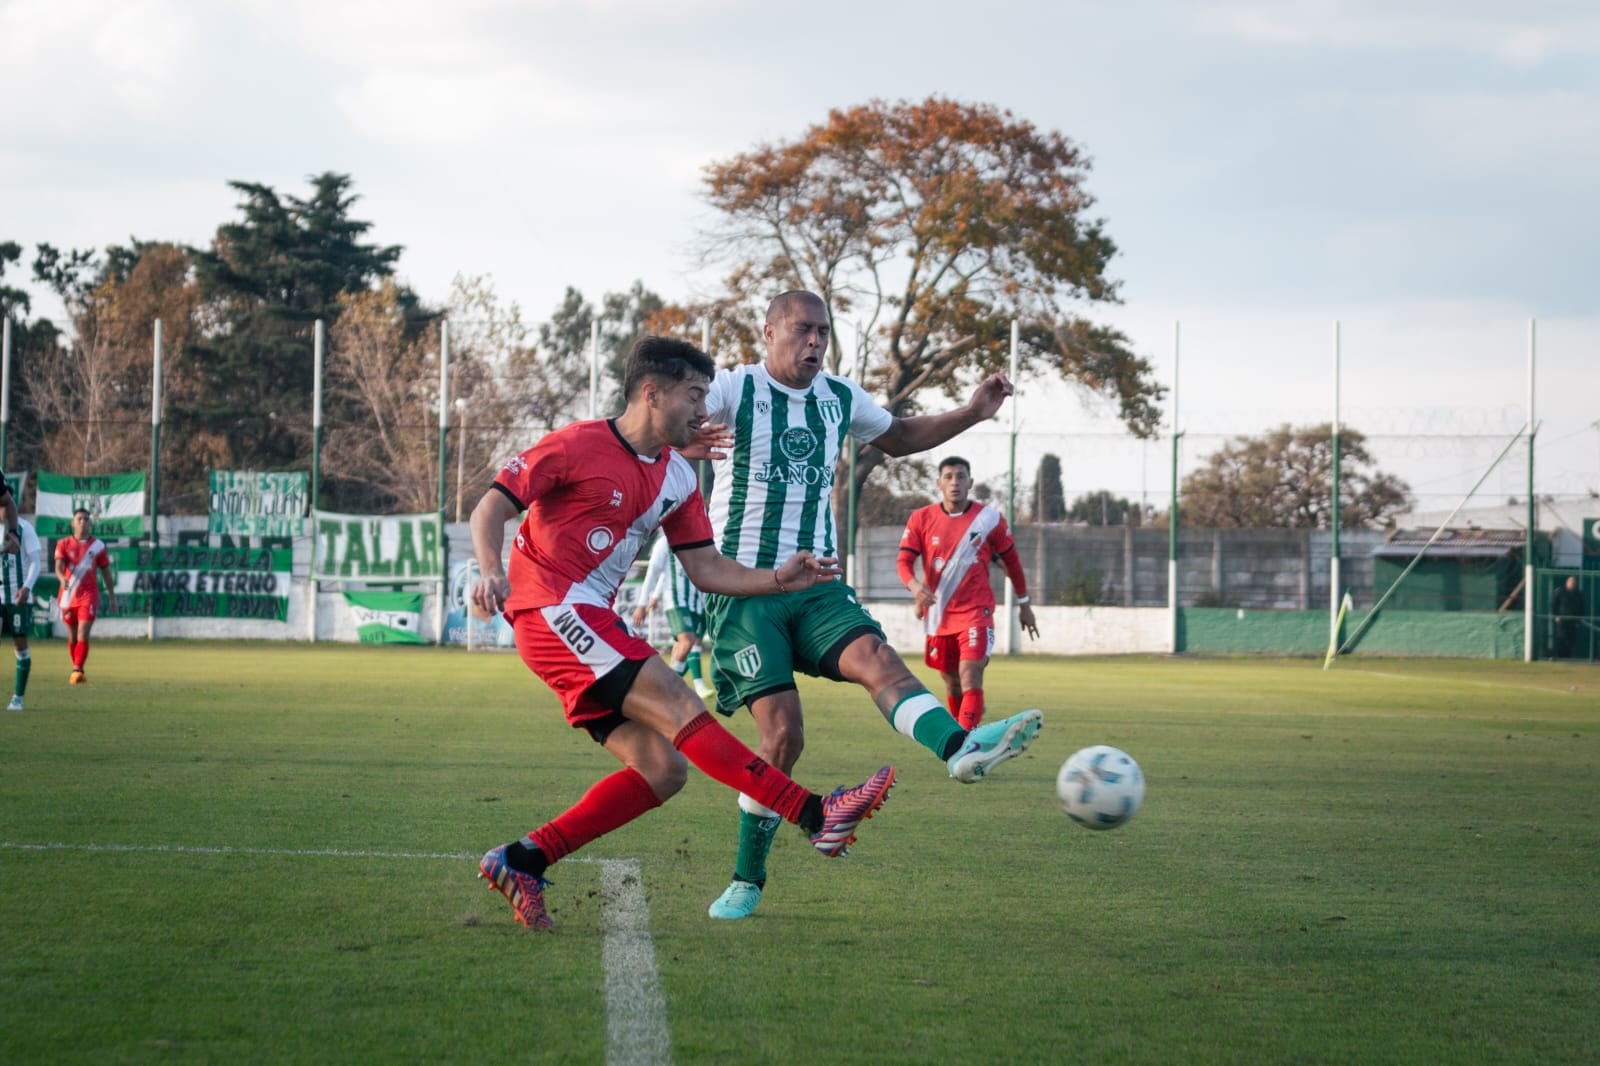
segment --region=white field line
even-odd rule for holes
[[[665,1004],[658,978],[646,900],[643,893],[640,863],[631,860],[601,860],[602,886],[603,963],[608,1023],[607,1066],[667,1066],[672,1060]]]
[[[601,866],[603,939],[602,956],[608,1024],[607,1064],[667,1065],[672,1061],[665,1003],[656,966],[640,863],[635,859],[593,859],[578,857],[562,861],[596,863]],[[283,849],[219,846],[35,843],[0,841],[0,850],[35,851],[116,852],[459,861],[477,859],[472,853],[405,852],[333,849]]]

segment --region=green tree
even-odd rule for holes
[[[1138,505],[1125,498],[1115,496],[1107,490],[1098,490],[1076,498],[1068,509],[1066,517],[1072,521],[1084,523],[1093,526],[1103,526],[1140,525],[1143,516]]]
[[[706,167],[703,192],[721,220],[705,237],[704,259],[728,267],[723,294],[690,310],[718,322],[719,353],[758,359],[758,335],[749,326],[779,290],[804,287],[822,295],[836,321],[860,324],[872,347],[865,384],[896,415],[915,414],[932,395],[961,396],[977,376],[1007,368],[1011,322],[1020,322],[1020,374],[1026,378],[1050,372],[1114,402],[1129,430],[1143,437],[1157,432],[1161,388],[1124,333],[1081,316],[1082,307],[1117,301],[1117,285],[1107,272],[1116,250],[1086,188],[1088,160],[1070,140],[991,106],[933,97],[920,102],[872,103],[832,112],[796,140],[767,144]],[[856,471],[863,482],[883,456],[867,448]],[[852,364],[837,342],[828,356],[831,372]]]
[[[605,293],[597,310],[576,288],[569,287],[549,320],[538,327],[539,347],[554,368],[566,368],[578,386],[573,398],[577,409],[572,414],[586,418],[590,360],[591,327],[599,320],[599,350],[601,361],[598,385],[598,415],[603,417],[621,410],[621,375],[627,352],[638,338],[648,331],[666,332],[671,328],[661,316],[665,305],[661,297],[636,280],[628,291]]]
[[[313,377],[313,323],[319,318],[331,322],[341,311],[340,298],[365,292],[391,276],[402,247],[376,245],[363,240],[373,223],[351,217],[356,200],[349,176],[329,172],[312,177],[309,197],[282,195],[262,183],[230,182],[241,195],[241,219],[220,225],[208,250],[191,249],[208,326],[191,351],[205,384],[184,415],[226,441],[223,465],[272,469],[303,464],[308,454]],[[399,287],[394,297],[411,340],[434,318],[408,289]]]
[[[1034,517],[1037,522],[1060,522],[1067,516],[1060,458],[1047,452],[1041,459],[1034,486]]]
[[[1180,494],[1180,524],[1196,528],[1280,528],[1329,529],[1331,524],[1332,431],[1330,423],[1301,427],[1282,426],[1259,437],[1237,436],[1209,456],[1204,465],[1184,478]],[[1340,433],[1341,490],[1340,517],[1343,528],[1383,527],[1409,505],[1409,486],[1394,476],[1371,468],[1374,461],[1360,432],[1346,427]]]

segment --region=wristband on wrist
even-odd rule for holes
[[[775,568],[772,572],[774,582],[780,593],[787,593],[787,589],[782,583],[778,575],[778,570]]]
[[[1017,597],[1015,603],[1020,606],[1023,605],[1027,605],[1031,603],[1031,596],[1026,594]]]

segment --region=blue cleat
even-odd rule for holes
[[[963,783],[972,783],[981,779],[996,766],[1024,751],[1041,729],[1043,721],[1042,713],[1036,709],[1030,709],[1004,719],[982,725],[971,731],[959,750],[947,762],[950,775]]]
[[[480,861],[479,876],[489,882],[488,887],[501,893],[511,905],[517,921],[530,929],[553,930],[553,922],[546,909],[542,890],[550,884],[547,880],[513,870],[507,864],[505,858],[506,844],[487,851]]]

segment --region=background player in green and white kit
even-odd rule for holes
[[[675,641],[670,654],[670,664],[675,673],[690,681],[697,695],[706,700],[715,690],[703,679],[702,656],[705,594],[691,582],[663,536],[658,535],[651,550],[638,604],[633,610],[631,620],[635,627],[641,626],[648,610],[663,609]]]
[[[839,553],[830,496],[835,472],[848,435],[898,457],[932,448],[996,414],[1013,388],[1004,375],[993,375],[978,386],[965,406],[941,414],[899,418],[880,406],[856,383],[821,370],[831,336],[828,312],[820,296],[795,290],[778,296],[769,307],[763,330],[766,361],[719,372],[707,396],[708,421],[729,426],[733,441],[717,463],[710,512],[720,552],[748,565],[768,568],[799,549],[830,559]],[[891,725],[946,762],[952,777],[970,783],[1027,747],[1043,722],[1035,709],[967,731],[908,669],[847,584],[834,581],[797,594],[744,598],[708,596],[706,621],[712,641],[719,711],[731,714],[740,703],[748,706],[759,728],[761,756],[788,773],[804,748],[802,711],[794,671],[862,685]],[[741,919],[754,911],[766,882],[766,858],[779,822],[774,813],[742,794],[739,841],[733,882],[708,910],[713,918]]]
[[[13,639],[16,659],[14,693],[8,706],[10,711],[22,711],[31,665],[28,636],[33,624],[33,589],[41,570],[41,545],[33,526],[20,518],[15,526],[20,548],[14,553],[0,554],[0,636],[10,635]]]

